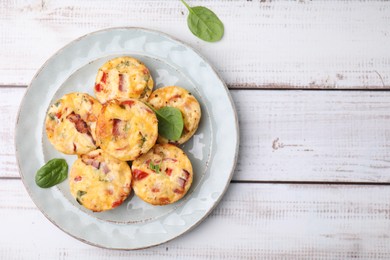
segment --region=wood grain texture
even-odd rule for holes
[[[240,180],[287,181],[375,182],[390,182],[390,177],[388,173],[390,168],[390,106],[390,92],[328,91],[232,91],[239,117],[241,133],[239,158],[235,178]]]
[[[97,248],[84,244],[60,231],[38,211],[28,196],[21,182],[17,180],[1,180],[0,205],[0,226],[3,234],[0,238],[0,258],[5,259],[84,259],[122,259],[126,258],[147,259],[308,259],[388,259],[390,255],[390,232],[389,203],[390,188],[381,186],[339,186],[307,185],[231,184],[225,196],[219,205],[205,221],[193,230],[177,239],[162,245],[144,250],[130,251],[116,251]]]
[[[390,182],[390,177],[388,173],[390,166],[390,92],[380,91],[300,91],[292,90],[288,91],[252,90],[230,90],[238,112],[240,131],[240,147],[238,163],[233,179],[247,181],[296,181],[357,182]],[[0,119],[2,123],[0,129],[0,177],[17,177],[18,173],[15,161],[13,140],[14,124],[20,99],[26,89],[20,88],[0,88]]]
[[[19,106],[25,91],[25,88],[20,88],[0,87],[0,177],[19,177],[18,167],[16,161],[14,144],[15,124]]]
[[[214,10],[225,24],[225,35],[222,41],[212,44],[201,41],[192,35],[186,25],[187,10],[179,1],[137,0],[133,1],[119,0],[114,3],[109,1],[77,0],[62,1],[56,0],[13,1],[9,0],[1,0],[0,6],[0,85],[23,85],[28,84],[37,70],[53,53],[72,40],[89,32],[115,26],[138,26],[166,32],[187,43],[202,53],[216,68],[231,88],[390,88],[390,49],[387,45],[390,41],[390,2],[386,1],[247,1],[237,0],[209,1],[188,1],[190,5],[204,5]]]

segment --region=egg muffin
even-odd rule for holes
[[[143,200],[153,205],[163,205],[175,202],[182,198],[187,192],[191,185],[193,177],[192,165],[186,154],[181,149],[174,145],[170,144],[156,144],[149,152],[136,159],[132,164],[132,171],[133,177],[132,186],[135,194]]]
[[[83,154],[96,149],[96,142],[95,129],[98,116],[102,107],[98,101],[86,93],[82,93],[74,92],[63,96],[53,104],[52,104],[48,110],[45,122],[46,133],[49,140],[56,149],[61,152],[67,154]]]
[[[88,154],[79,156],[72,166],[69,177],[70,191],[72,195],[78,203],[95,212],[104,211],[109,210],[118,206],[127,198],[131,190],[131,183],[132,177],[131,170],[128,164],[111,156],[100,149],[89,152]]]
[[[103,66],[99,68],[95,83],[95,94],[98,100],[102,103],[104,103],[111,99],[128,98],[133,98],[146,101],[152,92],[154,82],[148,69],[143,63],[136,59],[128,56],[121,57],[118,57],[108,61]]]
[[[146,153],[156,142],[158,135],[158,125],[156,116],[150,108],[140,101],[135,99],[118,100],[114,99],[107,102],[103,107],[98,117],[96,129],[97,143],[104,151],[121,160],[133,160],[142,154]]]
[[[198,127],[201,116],[201,109],[199,103],[195,97],[191,93],[184,89],[180,87],[176,86],[168,86],[155,90],[151,95],[148,102],[156,110],[167,106],[174,107],[180,110],[183,116],[184,126],[182,134],[179,140],[170,140],[160,135],[158,139],[158,143],[169,143],[182,144],[192,137],[196,131]]]

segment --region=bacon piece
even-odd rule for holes
[[[56,113],[56,117],[59,119],[60,119],[62,115],[61,111],[60,111]]]
[[[182,189],[174,189],[173,192],[179,194],[183,194],[184,192],[184,190]]]
[[[121,105],[129,105],[127,106],[132,107],[135,102],[134,100],[126,100],[122,102],[121,101]]]
[[[109,171],[110,173],[110,170],[105,162],[101,162],[100,165],[99,169],[101,169],[106,175]]]
[[[150,190],[154,193],[158,192],[161,190],[158,188],[154,187]]]
[[[112,132],[113,136],[120,136],[121,134],[120,128],[120,124],[122,120],[118,119],[113,119],[113,128]]]
[[[143,171],[138,169],[134,169],[132,173],[133,173],[133,176],[135,180],[141,180],[147,177],[149,174]]]
[[[106,82],[108,74],[107,72],[103,72],[103,74],[101,78],[101,82],[105,83],[106,85]]]
[[[103,89],[102,85],[98,84],[95,84],[95,91],[98,92],[102,91]]]
[[[126,146],[118,148],[114,149],[118,151],[124,150],[128,148],[128,145],[126,145]]]
[[[124,76],[123,74],[119,74],[119,80],[118,87],[119,91],[123,92],[125,91],[124,80]]]
[[[97,169],[100,169],[100,162],[96,160],[93,160],[91,165]]]
[[[168,161],[177,162],[177,159],[171,158],[164,158],[163,161]]]
[[[73,144],[73,151],[76,152],[77,148],[76,144],[74,142]]]
[[[184,188],[186,183],[186,180],[181,177],[180,176],[177,180],[177,182],[180,188]]]
[[[123,201],[122,200],[118,200],[114,202],[113,201],[112,208],[113,208],[117,207],[122,204]]]
[[[180,190],[184,190],[186,183],[188,180],[190,176],[190,174],[187,170],[183,169],[183,173],[184,177],[179,177],[177,180],[177,182],[179,186],[182,189]]]
[[[171,168],[166,168],[165,173],[169,176],[171,176],[172,170]]]
[[[144,68],[143,71],[144,74],[148,74],[149,72],[150,71],[146,68]]]
[[[90,165],[97,169],[101,168],[100,167],[100,162],[94,159],[88,158],[82,158],[82,160],[86,165]]]
[[[187,182],[188,178],[189,180],[190,174],[187,170],[183,169],[184,177]]]
[[[82,158],[82,161],[87,165],[92,165],[92,163],[93,159],[89,158]]]
[[[114,137],[125,137],[127,133],[128,128],[126,127],[127,121],[124,121],[120,119],[113,119],[113,123],[112,134]],[[128,145],[125,146],[125,147],[117,149],[118,150],[125,149]]]
[[[77,176],[74,178],[74,182],[78,182],[82,180],[82,177],[81,176]]]
[[[75,125],[76,130],[81,133],[91,135],[90,132],[89,128],[87,124],[84,120],[81,119],[80,115],[76,114],[73,112],[66,117],[66,118]]]

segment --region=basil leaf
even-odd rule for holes
[[[207,8],[202,6],[190,7],[184,0],[180,0],[186,7],[189,11],[189,14],[187,18],[187,23],[190,30],[193,34],[204,41],[213,42],[219,41],[224,35],[224,25],[214,12]]]
[[[176,108],[167,106],[162,108],[158,110],[154,109],[149,103],[143,103],[153,110],[157,117],[158,121],[158,133],[162,136],[172,141],[176,141],[179,140],[182,134],[184,126],[183,116],[180,110]]]
[[[63,181],[67,178],[68,170],[68,165],[64,159],[60,159],[56,158],[51,160],[50,160],[43,166],[38,170],[36,175],[35,177],[35,181],[38,186],[42,188],[48,188],[60,183]]]
[[[184,126],[183,118],[180,110],[176,108],[172,107],[164,107],[156,111],[155,109],[155,111],[158,121],[158,130],[159,134],[168,139],[174,141],[176,141],[180,139]]]

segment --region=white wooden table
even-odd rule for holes
[[[75,0],[1,0],[0,5],[0,234],[0,259],[125,259],[129,258],[186,259],[222,258],[227,259],[390,259],[390,2],[374,1],[212,1],[187,1],[191,5],[204,5],[216,12],[225,25],[225,35],[222,41],[212,44],[201,41],[192,35],[186,25],[187,11],[180,1],[126,0],[109,1]],[[221,203],[201,225],[188,233],[168,243],[144,250],[130,251],[116,251],[97,248],[83,243],[65,234],[48,221],[30,199],[20,179],[14,152],[14,126],[19,104],[28,84],[39,67],[56,51],[70,41],[92,31],[114,26],[138,26],[165,32],[187,43],[204,55],[216,68],[229,87],[239,116],[241,140],[238,164],[231,184]]]

